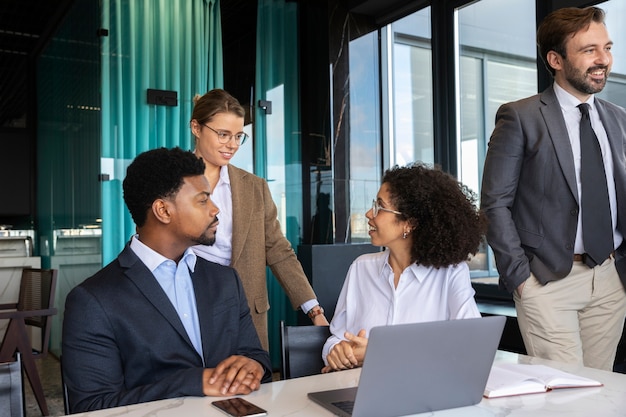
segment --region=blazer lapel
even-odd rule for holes
[[[135,285],[148,301],[182,337],[193,349],[193,345],[174,307],[165,293],[153,275],[144,264],[127,245],[119,256],[120,265],[124,268],[126,277]]]
[[[250,225],[250,221],[242,221],[242,219],[250,219],[252,215],[253,204],[251,204],[250,200],[252,196],[245,194],[251,191],[247,184],[247,176],[252,174],[228,164],[228,171],[231,187],[232,203],[233,219],[232,224],[233,224],[231,264],[233,266],[240,257],[242,253],[245,241],[249,231]]]
[[[578,195],[574,161],[568,133],[559,103],[557,99],[552,86],[541,93],[541,102],[543,105],[540,109],[543,116],[545,124],[554,147],[556,156],[569,188],[574,198],[578,203]]]

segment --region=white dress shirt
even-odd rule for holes
[[[590,106],[589,113],[592,126],[600,145],[604,166],[605,174],[607,178],[607,184],[613,229],[614,248],[618,248],[623,239],[621,233],[616,229],[617,219],[617,210],[616,193],[613,172],[613,159],[608,136],[605,130],[596,107],[594,94],[587,102]],[[578,194],[578,201],[581,201],[581,179],[580,174],[581,162],[580,139],[580,126],[581,114],[578,105],[581,104],[580,100],[566,91],[555,82],[554,85],[554,90],[562,111],[567,128],[573,155],[576,175]],[[585,253],[582,235],[582,207],[579,207],[578,225],[574,249],[574,253],[579,254]]]
[[[211,191],[210,197],[212,201],[219,209],[218,217],[219,223],[215,237],[216,239],[214,244],[209,246],[205,245],[197,245],[192,247],[197,256],[216,263],[226,266],[230,266],[232,257],[232,239],[233,221],[232,198],[231,185],[227,167],[226,165],[221,167],[218,181]]]
[[[343,334],[347,331],[356,335],[361,329],[365,329],[367,338],[373,326],[481,317],[474,299],[475,292],[471,285],[468,265],[464,262],[457,265],[438,269],[414,264],[408,267],[402,272],[397,288],[394,288],[394,273],[388,262],[389,252],[384,252],[360,255],[351,265],[339,297],[330,326],[331,335],[324,345],[322,355],[327,365],[326,357],[334,345],[345,339]]]

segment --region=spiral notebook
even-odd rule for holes
[[[347,417],[393,417],[472,405],[481,401],[506,320],[502,315],[479,318],[431,322],[376,327],[371,329],[358,387],[308,393],[310,399],[337,415]]]

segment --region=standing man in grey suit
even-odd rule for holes
[[[64,320],[62,365],[72,413],[182,396],[217,396],[247,394],[258,389],[260,383],[271,380],[271,365],[268,353],[263,350],[251,318],[243,287],[235,270],[197,257],[191,249],[194,244],[213,244],[220,210],[211,202],[209,184],[204,175],[204,163],[192,153],[180,150],[160,148],[140,154],[130,165],[123,183],[124,199],[137,227],[137,233],[114,261],[71,291],[67,298]]]
[[[501,285],[513,294],[520,328],[528,354],[535,356],[612,371],[626,313],[626,266],[624,237],[626,230],[626,110],[593,96],[604,88],[612,65],[611,40],[604,22],[604,11],[596,7],[559,9],[547,16],[538,28],[537,41],[542,59],[554,78],[554,84],[540,94],[502,106],[497,112],[495,128],[490,139],[483,177],[481,203],[490,221],[487,239],[495,255]],[[581,152],[582,138],[593,134],[581,134],[582,126],[588,126],[589,118],[600,148],[596,169],[602,172],[588,187],[581,186],[581,165],[588,152]],[[606,215],[595,208],[586,208],[584,193],[605,187],[605,201]],[[585,226],[598,219],[607,219],[605,238],[597,239],[604,248],[598,252],[589,240],[596,230],[585,231]],[[580,103],[587,103],[589,117],[584,124]]]

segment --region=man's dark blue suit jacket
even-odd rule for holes
[[[96,274],[73,289],[67,297],[64,316],[62,342],[62,364],[72,412],[106,408],[167,398],[186,396],[203,396],[202,377],[204,368],[212,368],[230,355],[242,355],[258,361],[265,369],[264,382],[271,380],[271,364],[269,356],[262,348],[250,316],[248,304],[238,276],[234,269],[206,261],[198,257],[195,270],[191,275],[195,293],[201,334],[204,359],[195,350],[173,306],[157,281],[145,265],[127,245],[116,259]]]

